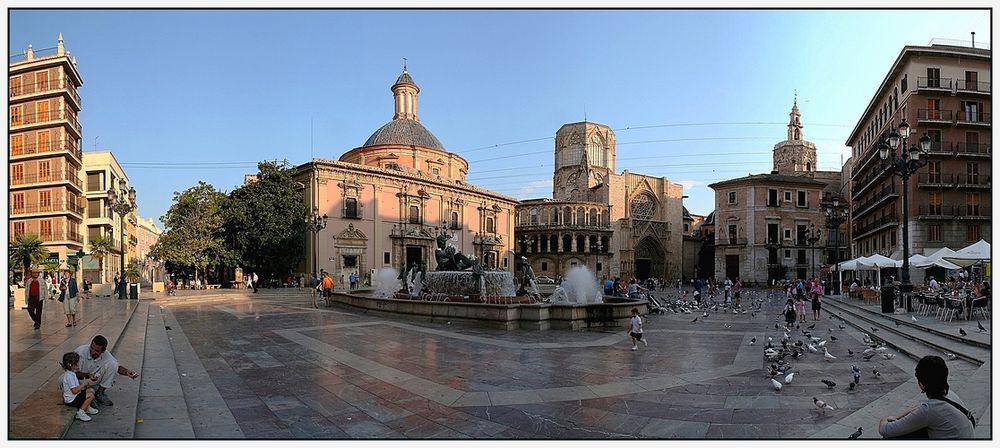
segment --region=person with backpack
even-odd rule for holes
[[[928,400],[898,416],[882,417],[877,432],[885,438],[910,439],[970,439],[974,437],[975,419],[964,403],[948,386],[948,367],[940,356],[930,355],[920,359],[914,369],[918,387],[926,396]]]

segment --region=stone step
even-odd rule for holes
[[[891,323],[916,329],[950,339],[957,342],[987,349],[991,349],[991,341],[987,334],[983,334],[974,329],[971,321],[967,322],[969,335],[965,337],[961,336],[957,329],[962,326],[957,324],[945,324],[933,317],[920,315],[917,322],[913,322],[910,316],[917,316],[916,312],[908,313],[904,315],[886,314],[880,313],[859,305],[849,299],[844,299],[834,296],[824,296],[824,300],[832,300],[842,304],[877,320],[882,319]]]
[[[136,415],[134,422],[134,439],[190,439],[195,437],[188,409],[180,383],[180,376],[169,339],[169,332],[164,321],[164,310],[154,304],[150,312],[143,357],[143,363]]]
[[[112,352],[121,365],[130,370],[140,372],[140,377],[135,380],[120,375],[116,377],[115,385],[107,392],[108,397],[114,402],[114,406],[94,405],[100,410],[100,414],[94,416],[91,422],[73,421],[64,438],[71,439],[129,439],[133,438],[140,383],[142,377],[144,352],[150,309],[149,302],[140,302],[135,314],[114,345],[116,349]]]
[[[9,382],[9,424],[8,435],[10,439],[58,439],[64,437],[74,421],[75,410],[63,404],[61,385],[62,370],[59,365],[64,354],[90,342],[95,335],[102,334],[109,340],[109,350],[115,354],[122,334],[141,306],[134,302],[125,307],[101,307],[99,302],[87,300],[78,305],[78,326],[67,329],[60,324],[54,334],[45,335],[35,345],[49,352],[30,366],[13,375]],[[51,312],[43,317],[43,331],[47,331],[53,321]],[[45,308],[58,308],[61,314],[61,304],[54,301],[46,301]],[[23,344],[30,344],[26,340],[17,342]],[[66,331],[73,332],[67,336]]]
[[[934,354],[944,357],[945,352],[952,353],[962,359],[981,366],[990,355],[990,351],[967,345],[948,338],[929,333],[925,334],[915,335],[896,328],[894,324],[886,321],[866,310],[848,305],[835,300],[827,300],[825,304],[830,308],[834,315],[846,323],[871,336],[885,341],[887,345],[914,359],[918,360],[924,356]],[[871,327],[878,328],[878,332],[873,331]]]

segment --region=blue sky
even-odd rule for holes
[[[19,55],[30,42],[37,49],[53,47],[61,31],[82,75],[84,149],[112,149],[138,191],[140,215],[158,219],[170,206],[173,194],[204,180],[228,192],[263,159],[286,159],[297,165],[315,156],[334,159],[362,143],[393,115],[390,86],[398,76],[404,56],[421,91],[418,115],[446,147],[470,161],[469,181],[520,199],[551,196],[553,136],[562,124],[586,119],[610,126],[617,134],[617,168],[683,182],[690,212],[706,214],[714,208],[711,182],[770,170],[772,145],[784,139],[793,93],[797,90],[807,138],[818,145],[820,169],[839,169],[845,140],[903,45],[926,45],[933,38],[968,40],[974,30],[977,42],[990,42],[989,11],[901,10],[656,10],[652,11],[556,10],[443,11],[439,10],[12,10],[9,17],[9,52]]]

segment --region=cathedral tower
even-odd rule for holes
[[[602,124],[583,121],[564,125],[556,133],[555,142],[553,190],[553,200],[567,200],[588,201],[595,200],[591,194],[592,189],[604,184],[609,175],[615,173],[615,135],[609,127]]]
[[[786,174],[792,172],[812,173],[816,171],[817,154],[815,144],[804,139],[803,128],[796,98],[793,102],[787,133],[787,139],[775,145],[773,152],[773,170]]]

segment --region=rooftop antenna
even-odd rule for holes
[[[587,117],[586,104],[584,104],[584,121],[586,124],[587,120]]]
[[[97,150],[97,145],[99,137],[100,136],[95,136],[94,141],[94,145],[93,149]]]
[[[406,72],[407,72],[407,58],[404,57],[403,60],[403,71]]]
[[[972,47],[975,48],[975,31],[971,32],[972,43]]]

